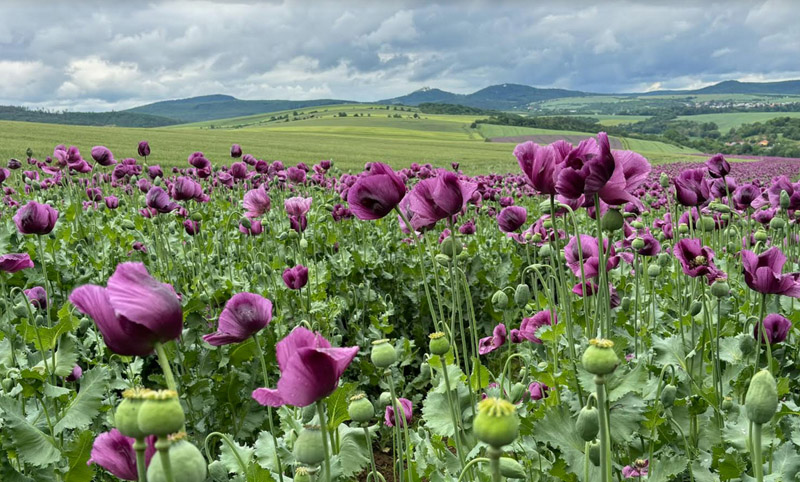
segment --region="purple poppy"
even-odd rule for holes
[[[479,340],[479,354],[484,355],[496,350],[504,344],[506,340],[507,334],[506,328],[504,324],[500,322],[493,330],[493,336],[483,338]]]
[[[25,269],[34,267],[34,264],[27,253],[15,253],[11,254],[0,255],[0,271],[12,274]]]
[[[177,179],[172,185],[171,190],[172,198],[176,201],[182,201],[194,199],[198,200],[202,199],[203,195],[202,187],[199,183],[188,177],[182,176]]]
[[[242,157],[242,149],[240,145],[238,144],[233,144],[230,150],[230,154],[232,158],[238,158]]]
[[[541,382],[536,381],[529,384],[528,390],[530,394],[531,400],[536,401],[544,399],[547,395],[547,393],[551,388],[545,384]]]
[[[762,329],[762,323],[757,323],[754,327],[754,338],[758,341],[768,341],[771,346],[784,341],[787,337],[792,325],[791,321],[777,313],[773,313],[766,316],[763,321],[763,332]],[[764,330],[766,333],[766,340],[764,337]]]
[[[158,177],[162,177],[163,179],[163,172],[162,168],[158,165],[153,165],[148,167],[147,172],[148,176],[152,179],[154,179]]]
[[[13,218],[19,232],[23,234],[28,234],[45,235],[50,233],[55,226],[58,216],[58,211],[46,204],[41,204],[34,201],[29,201],[26,205],[19,209]]]
[[[727,277],[725,273],[718,269],[713,262],[714,252],[710,248],[703,246],[700,239],[680,239],[673,248],[673,252],[680,262],[684,273],[691,277],[706,276],[709,285],[718,279],[724,279]]]
[[[308,268],[302,265],[298,265],[287,269],[283,272],[282,277],[287,287],[291,289],[298,290],[302,289],[308,283]]]
[[[459,227],[459,232],[462,234],[466,235],[470,235],[475,234],[476,230],[476,228],[475,224],[473,220],[469,220],[463,224]]]
[[[203,170],[207,168],[210,168],[211,164],[209,160],[205,157],[203,152],[198,151],[191,154],[188,158],[188,163],[194,167],[199,170]]]
[[[68,382],[74,382],[78,380],[82,377],[83,372],[82,368],[78,365],[75,365],[75,366],[70,373],[65,379]]]
[[[736,208],[742,210],[753,207],[752,205],[761,195],[761,190],[753,184],[746,184],[737,187],[732,196],[733,201]]]
[[[219,318],[219,325],[216,333],[206,335],[202,338],[208,343],[214,346],[219,346],[242,342],[249,338],[268,325],[272,318],[272,301],[257,294],[245,292],[234,295],[227,303]]]
[[[88,199],[93,202],[99,202],[103,200],[103,194],[101,188],[87,188],[85,192]]]
[[[286,211],[289,216],[299,217],[304,216],[309,212],[313,199],[310,197],[306,198],[300,197],[293,197],[285,200],[284,205]]]
[[[402,408],[405,421],[400,423],[406,425],[411,422],[413,415],[413,405],[411,401],[405,398],[398,398],[397,401]],[[386,425],[393,428],[396,424],[395,413],[395,407],[393,403],[390,403],[385,409],[385,415],[384,420]]]
[[[527,211],[524,207],[518,206],[510,206],[504,208],[497,216],[498,225],[501,231],[507,233],[513,232],[519,229],[527,220]]]
[[[117,209],[119,205],[119,198],[115,196],[111,195],[104,198],[104,200],[105,204],[108,209]]]
[[[306,171],[302,169],[295,167],[289,167],[287,171],[287,176],[292,182],[297,183],[304,183],[306,180]]]
[[[133,447],[135,439],[122,435],[116,428],[101,434],[95,438],[87,465],[97,464],[104,468],[116,477],[125,480],[134,481],[138,480],[136,462],[136,454]],[[156,451],[155,446],[156,436],[149,436],[146,440],[145,461],[147,467]]]
[[[138,144],[138,152],[139,156],[145,157],[145,158],[150,155],[151,150],[148,141],[140,141]]]
[[[599,290],[599,285],[589,279],[585,284],[579,283],[573,286],[572,292],[580,297],[589,297],[598,294]],[[621,303],[621,299],[612,283],[609,283],[609,292],[610,300],[609,305],[611,309],[619,307]]]
[[[649,460],[645,460],[637,459],[633,465],[628,465],[623,468],[622,472],[622,476],[627,479],[628,478],[635,478],[640,479],[647,476],[649,464]]]
[[[236,162],[231,165],[230,169],[230,173],[233,177],[235,179],[239,180],[247,178],[248,172],[247,164],[243,162]]]
[[[168,213],[175,210],[180,206],[176,203],[172,202],[168,194],[160,186],[153,186],[148,191],[146,195],[146,203],[148,207],[160,213]]]
[[[388,165],[380,163],[373,163],[369,171],[362,173],[347,193],[347,201],[354,215],[362,220],[373,220],[383,218],[395,208],[405,195],[406,187],[403,181]]]
[[[688,169],[681,172],[674,180],[677,201],[682,205],[687,206],[700,206],[706,203],[710,196],[710,188],[705,177],[706,170],[702,169]]]
[[[277,389],[259,388],[252,393],[253,398],[262,405],[276,407],[287,405],[299,407],[307,406],[330,395],[336,388],[340,377],[359,351],[359,347],[332,348],[330,343],[319,333],[312,332],[303,327],[298,327],[276,345],[276,357],[282,375],[277,383]]]
[[[596,277],[600,274],[599,257],[599,246],[596,238],[588,235],[580,234],[581,247],[579,251],[576,237],[572,237],[564,248],[565,256],[568,266],[576,277],[581,277],[582,273],[580,261],[583,260],[583,276],[590,278]],[[606,271],[613,269],[619,264],[619,258],[616,254],[613,244],[609,244],[608,238],[603,238],[604,250],[604,257],[606,261]]]
[[[553,324],[557,324],[557,317],[555,317],[555,323],[551,322],[551,312],[548,310],[543,310],[531,317],[523,318],[519,330],[521,336],[527,340],[541,345],[543,341],[536,336],[536,331],[543,326],[549,326]]]
[[[68,298],[82,313],[91,317],[95,322],[110,350],[118,354],[128,356],[145,356],[152,352],[156,343],[162,343],[179,337],[183,326],[183,317],[181,304],[172,286],[158,281],[151,276],[142,263],[129,262],[118,264],[113,275],[108,279],[107,288],[95,285],[84,285],[76,288]]]
[[[528,183],[540,193],[553,196],[557,195],[556,185],[564,160],[572,149],[571,145],[563,139],[547,146],[542,146],[530,141],[517,145],[514,150],[515,155]]]
[[[183,223],[184,228],[186,233],[191,236],[197,235],[200,231],[200,222],[189,219],[185,219]]]
[[[727,176],[731,172],[731,167],[729,163],[722,154],[718,153],[707,160],[705,164],[708,169],[709,175],[713,178],[722,178]]]
[[[412,227],[416,230],[433,227],[438,221],[455,215],[463,210],[477,188],[477,184],[460,180],[456,174],[448,171],[444,171],[434,178],[426,179],[418,183],[408,195],[410,209],[413,214],[411,220]]]
[[[290,228],[299,233],[304,232],[307,227],[307,217],[303,215],[299,217],[294,216],[290,216],[289,220],[290,222]]]
[[[0,184],[2,184],[5,180],[9,178],[10,174],[9,170],[4,168],[0,168]]]
[[[27,297],[33,307],[39,309],[46,309],[48,302],[47,292],[42,286],[37,286],[30,289],[24,290],[24,293]]]
[[[253,219],[249,221],[249,227],[244,225],[240,223],[239,230],[241,233],[253,236],[257,236],[263,233],[263,225],[259,220]]]
[[[109,166],[115,164],[116,162],[111,151],[107,148],[103,146],[96,146],[92,148],[91,153],[92,158],[100,165],[105,166]]]
[[[765,294],[778,294],[798,298],[800,297],[800,282],[796,273],[782,275],[783,267],[787,259],[780,249],[775,246],[758,255],[746,249],[741,252],[745,281],[748,286],[755,291]]]
[[[270,210],[271,206],[271,201],[267,192],[262,187],[248,191],[244,196],[243,205],[246,210],[245,216],[249,218],[255,218],[260,217]]]

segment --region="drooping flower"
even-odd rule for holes
[[[204,341],[214,346],[220,346],[244,341],[268,325],[272,318],[272,304],[270,300],[254,293],[243,292],[235,295],[227,302],[219,318],[219,324],[217,332],[203,336]]]
[[[308,283],[308,268],[302,265],[296,265],[295,267],[287,269],[283,272],[282,277],[287,287],[291,289],[298,290],[302,289]]]
[[[289,216],[293,216],[298,218],[305,216],[309,212],[313,199],[312,197],[305,198],[297,196],[289,198],[284,201],[284,206],[286,211]]]
[[[710,196],[710,188],[706,179],[704,169],[688,169],[681,172],[674,180],[677,201],[682,205],[687,206],[700,206],[706,203]]]
[[[505,343],[507,335],[506,327],[502,322],[493,329],[493,336],[483,338],[479,340],[479,355],[485,355],[499,348]]]
[[[800,297],[800,282],[795,274],[782,274],[783,267],[787,259],[780,249],[775,246],[758,255],[748,250],[741,251],[745,282],[752,290],[765,294],[778,294],[797,298]]]
[[[530,394],[531,400],[537,401],[544,399],[547,395],[547,393],[551,388],[545,384],[541,382],[535,381],[530,384],[528,388]]]
[[[32,287],[34,288],[24,290],[24,294],[25,294],[33,307],[39,309],[46,309],[48,302],[47,292],[43,287],[39,286]]]
[[[726,274],[715,266],[713,261],[714,253],[710,248],[703,246],[700,239],[680,239],[673,248],[673,252],[680,262],[684,273],[691,277],[706,276],[708,284],[712,284],[715,280],[727,278]]]
[[[0,255],[0,271],[12,274],[25,269],[34,267],[34,264],[27,253],[14,253],[10,254]]]
[[[518,230],[527,220],[527,211],[524,207],[518,206],[510,206],[504,208],[497,216],[498,225],[501,231],[508,233]]]
[[[266,388],[258,388],[252,394],[253,398],[262,405],[276,407],[287,405],[299,407],[307,406],[330,395],[336,389],[339,379],[358,352],[358,347],[333,348],[321,334],[313,332],[303,327],[298,327],[276,345],[276,357],[281,373],[276,389]]]
[[[477,188],[477,183],[460,180],[456,174],[448,171],[441,171],[437,177],[426,179],[418,183],[409,194],[409,207],[413,214],[411,221],[412,227],[416,230],[432,227],[440,220],[456,215],[464,209]]]
[[[87,465],[97,464],[104,468],[114,476],[124,480],[134,481],[138,480],[136,462],[136,454],[133,447],[135,439],[122,435],[116,428],[101,434],[95,438]],[[156,436],[150,436],[146,438],[147,446],[145,453],[147,467],[156,452],[155,445]]]
[[[245,216],[249,218],[255,218],[260,217],[270,210],[271,202],[269,195],[262,187],[248,191],[244,196],[243,205],[246,210]]]
[[[148,207],[155,210],[160,213],[168,213],[176,209],[180,206],[171,200],[168,194],[160,186],[152,186],[148,191],[146,195],[146,203]]]
[[[402,409],[405,421],[401,421],[401,426],[407,425],[411,422],[413,415],[413,405],[411,401],[405,398],[398,398],[397,400]],[[394,403],[391,403],[385,407],[385,415],[384,420],[386,425],[393,428],[396,424],[395,409]]]
[[[200,231],[200,222],[189,219],[184,219],[183,224],[185,231],[188,235],[193,236],[197,235]]]
[[[183,317],[181,304],[172,286],[158,281],[151,276],[142,263],[126,262],[118,265],[114,273],[108,280],[106,288],[95,285],[84,285],[76,288],[68,298],[81,312],[94,320],[106,343],[110,350],[118,354],[128,356],[145,356],[152,352],[156,343],[163,343],[179,337],[183,326]]]
[[[761,322],[755,324],[753,335],[757,341],[768,342],[772,345],[782,342],[786,339],[792,326],[792,322],[778,313],[773,313],[766,316],[763,321],[763,329]],[[763,333],[766,332],[766,337]]]
[[[726,176],[731,172],[731,167],[729,163],[722,154],[718,153],[707,160],[705,164],[708,169],[709,173],[712,178],[721,178]]]
[[[29,201],[26,205],[19,209],[13,218],[19,232],[23,234],[28,234],[45,235],[50,233],[54,228],[58,218],[58,211],[46,204],[41,204],[35,201]]]
[[[380,163],[373,163],[368,171],[364,172],[349,189],[347,193],[347,201],[354,215],[362,220],[373,220],[383,218],[393,210],[403,198],[406,192],[406,187],[404,182],[388,165]]]
[[[92,148],[91,153],[92,158],[100,165],[105,166],[109,166],[115,164],[116,162],[111,151],[107,148],[103,146],[96,146]]]
[[[543,310],[531,317],[523,318],[519,331],[521,336],[525,339],[534,343],[542,344],[542,340],[536,336],[536,331],[543,326],[549,326],[557,323],[557,317],[555,317],[555,323],[551,322],[551,312],[548,310]]]

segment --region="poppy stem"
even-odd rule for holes
[[[158,362],[162,370],[167,388],[177,392],[177,387],[170,364],[163,346],[161,343],[156,343],[154,348],[157,354]]]
[[[166,482],[175,482],[174,479],[169,452],[170,441],[165,437],[159,437],[156,443],[156,448],[160,456],[160,460]]]
[[[272,407],[268,405],[267,407],[269,428],[276,450],[275,454],[276,466],[278,470],[280,482],[283,482],[283,470],[281,461],[277,454],[277,450],[278,444],[274,429]],[[269,376],[263,351],[259,340],[257,334],[253,334],[253,337],[259,357],[260,362],[265,385],[266,388],[271,386],[269,379]]]
[[[754,476],[757,482],[763,482],[763,468],[762,445],[762,424],[754,423],[752,429],[752,444],[753,458],[752,462],[753,466]]]
[[[328,430],[327,421],[325,415],[325,409],[322,400],[317,400],[316,406],[322,433],[323,448],[325,460],[326,482],[331,482],[330,455],[330,451],[328,441]]]
[[[136,464],[137,470],[138,482],[147,482],[146,467],[146,444],[144,438],[136,438],[133,447],[136,453]]]

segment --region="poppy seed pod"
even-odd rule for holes
[[[442,253],[450,257],[453,257],[458,255],[462,252],[463,248],[461,244],[456,241],[452,236],[449,236],[443,240],[440,247]]]
[[[643,249],[645,246],[645,241],[641,237],[637,237],[632,241],[631,245],[633,249],[639,250]]]
[[[671,263],[672,259],[670,255],[665,252],[658,255],[658,264],[663,267],[667,266]]]
[[[729,296],[730,292],[730,287],[726,280],[719,280],[714,282],[714,283],[711,287],[711,291],[712,295],[718,298],[723,298]]]
[[[397,354],[393,345],[386,339],[372,341],[372,348],[370,358],[374,365],[380,368],[387,368],[394,364],[397,360]]]
[[[778,230],[782,230],[785,226],[785,222],[784,219],[778,217],[774,217],[774,218],[770,220],[769,225],[770,229]]]
[[[145,399],[139,409],[137,418],[139,429],[142,433],[161,437],[178,432],[182,427],[185,421],[185,415],[178,399],[177,392],[170,390],[153,391],[144,395]]]
[[[604,375],[612,373],[619,365],[620,361],[615,351],[613,350],[614,342],[607,339],[592,339],[589,344],[582,357],[582,363],[585,369],[590,373],[597,375]]]
[[[506,308],[509,300],[507,295],[501,290],[497,290],[493,295],[491,301],[494,308],[498,310],[502,310]]]
[[[768,237],[766,231],[762,230],[758,230],[754,235],[755,240],[761,242],[767,241]]]
[[[205,482],[207,475],[207,462],[198,448],[185,439],[186,433],[181,433],[171,437],[168,452],[173,482]],[[152,482],[167,482],[168,480],[162,464],[161,454],[157,452],[153,457],[147,471],[147,481]]]
[[[140,409],[146,398],[153,391],[146,388],[136,387],[123,392],[123,399],[118,406],[115,412],[114,417],[115,426],[123,435],[137,439],[143,438],[149,434],[139,429],[138,417]]]
[[[650,278],[657,278],[661,273],[661,267],[657,264],[650,264],[647,269],[647,273]]]
[[[624,219],[621,213],[618,209],[610,209],[601,217],[601,224],[602,228],[606,231],[613,232],[621,229],[624,223]]]
[[[689,226],[686,224],[680,224],[678,227],[678,232],[681,234],[687,234],[689,231]]]
[[[307,467],[302,466],[296,468],[295,471],[294,482],[311,482],[312,479],[310,471]]]
[[[663,387],[660,397],[661,404],[666,408],[670,408],[673,406],[676,395],[677,389],[674,385],[668,384]]]
[[[520,421],[516,411],[516,407],[507,400],[491,397],[485,399],[478,403],[478,412],[474,420],[473,429],[475,435],[477,439],[497,449],[505,445],[511,444],[518,437]]]
[[[296,460],[305,465],[316,465],[325,460],[325,453],[323,444],[322,433],[319,426],[312,426],[308,425],[300,433],[294,445],[293,452]]]
[[[360,423],[367,423],[374,417],[374,407],[364,393],[360,393],[351,397],[350,396],[348,407],[348,414],[353,421]]]
[[[752,377],[745,399],[745,407],[747,416],[750,421],[757,424],[763,424],[769,422],[772,418],[777,410],[779,402],[778,398],[776,382],[769,370],[761,370]]]
[[[590,442],[589,449],[589,458],[594,466],[600,466],[600,444],[596,441],[592,441],[594,442]]]
[[[591,407],[585,406],[580,411],[576,420],[576,428],[580,437],[587,442],[595,440],[599,431],[599,412],[597,408],[593,406]]]
[[[706,232],[710,232],[714,230],[716,226],[714,219],[710,216],[702,216],[699,221],[699,227],[701,231]]]
[[[429,335],[429,349],[432,354],[440,356],[445,355],[449,351],[450,347],[449,340],[445,333],[441,332],[436,332]]]

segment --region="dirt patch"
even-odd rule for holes
[[[539,144],[549,144],[560,140],[564,140],[572,144],[576,145],[585,139],[592,136],[566,135],[530,135],[528,136],[515,136],[490,138],[489,142],[516,143],[520,143],[528,141],[532,141]],[[619,139],[614,138],[610,138],[610,145],[612,149],[623,149],[622,145]]]
[[[395,482],[393,471],[393,455],[391,452],[385,453],[376,445],[373,447],[375,460],[377,469],[386,480],[386,482]],[[370,465],[366,470],[357,476],[357,480],[360,482],[365,482],[369,471],[372,469]],[[379,482],[378,478],[375,482]]]

